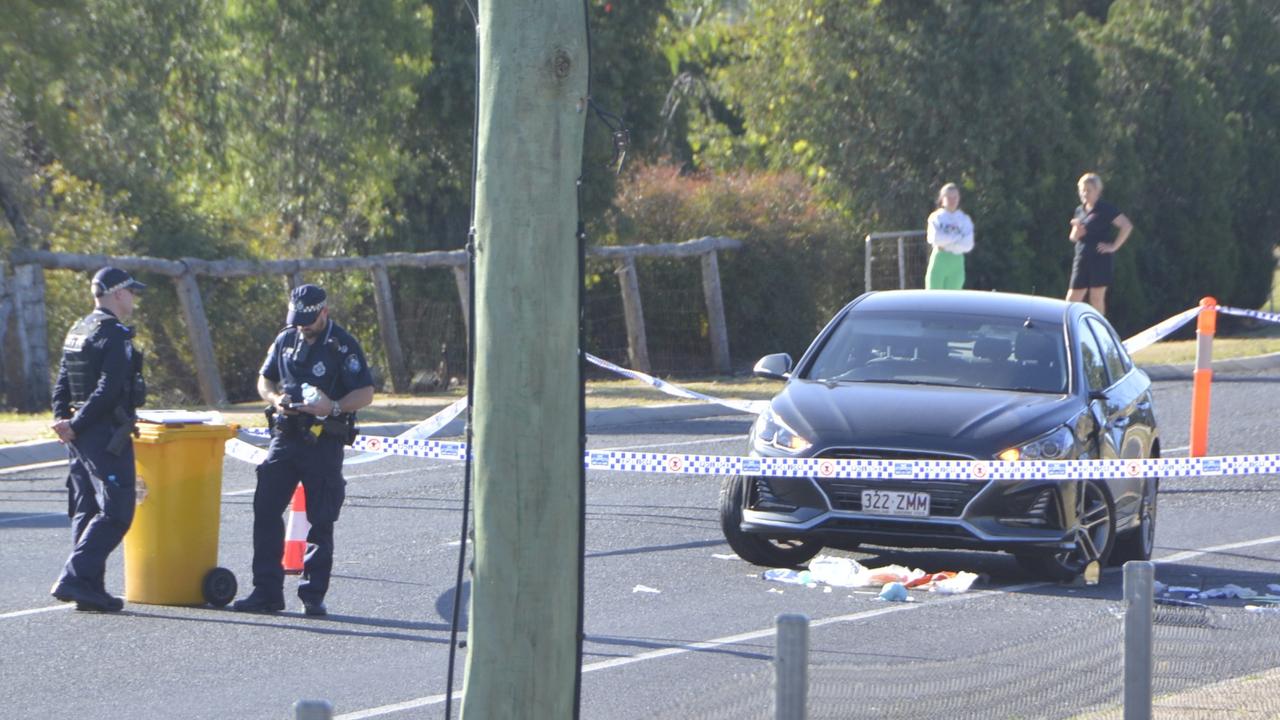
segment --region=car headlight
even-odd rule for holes
[[[806,439],[780,419],[771,410],[767,410],[758,417],[753,429],[753,445],[756,450],[771,449],[793,454],[805,451],[812,447],[812,443]]]
[[[1061,460],[1071,457],[1074,445],[1074,435],[1070,428],[1063,426],[1022,445],[1005,450],[998,455],[998,459],[1007,461],[1028,460]]]

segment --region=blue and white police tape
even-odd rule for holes
[[[1280,454],[1262,454],[1191,458],[1101,459],[1061,461],[909,460],[805,458],[773,458],[624,451],[586,451],[583,466],[592,470],[669,474],[716,475],[748,475],[770,477],[807,477],[841,479],[894,480],[1094,480],[1120,478],[1264,475],[1280,473]],[[466,443],[402,438],[361,437],[355,448],[370,452],[428,459],[458,460],[465,458]]]
[[[434,415],[420,422],[394,438],[365,435],[358,436],[352,448],[360,451],[365,444],[373,443],[375,447],[387,442],[401,440],[422,441],[443,429],[467,407],[467,400],[464,396]],[[258,465],[266,459],[267,451],[237,438],[227,440],[225,452],[229,457]],[[374,451],[348,458],[344,461],[344,465],[361,464],[380,460],[386,457],[385,453]],[[257,437],[269,437],[269,431],[261,428],[241,429],[244,434]],[[430,455],[413,455],[420,457],[435,457]]]
[[[367,452],[346,460],[345,464],[358,464],[375,461],[390,454],[432,458],[456,458],[462,456],[446,454],[451,450],[439,450],[424,454],[401,441],[425,440],[444,427],[467,407],[466,398],[461,398],[443,410],[394,438],[361,435],[353,447]],[[586,352],[585,358],[593,364],[622,376],[644,383],[670,396],[720,405],[743,412],[758,415],[769,407],[769,401],[749,401],[725,399],[697,392],[638,371],[622,367]],[[1195,318],[1201,307],[1192,307],[1126,339],[1123,343],[1128,352],[1135,353],[1167,337]],[[237,439],[227,441],[227,455],[256,464],[265,459],[266,451]],[[1217,305],[1217,312],[1280,323],[1280,314]],[[268,433],[263,429],[241,430],[250,435],[265,437]],[[979,461],[935,461],[967,463],[976,467],[983,464]],[[738,472],[724,469],[732,464],[705,472]],[[970,471],[957,476],[964,479],[977,477]],[[663,455],[670,458],[699,457],[695,456]],[[883,470],[876,470],[876,477],[883,477]],[[1214,472],[1189,474],[1237,474]],[[699,469],[673,472],[704,472]],[[1116,461],[1077,461],[1103,463]],[[1021,468],[1027,467],[1025,463],[1015,463]],[[588,461],[588,467],[600,467]],[[793,458],[776,460],[794,462]],[[455,442],[435,445],[456,445]],[[1211,459],[1201,457],[1197,462]],[[1167,462],[1144,460],[1139,462]],[[1240,456],[1245,457],[1271,457],[1267,456]]]
[[[439,412],[396,436],[394,440],[424,440],[436,434],[467,408],[467,397],[460,398]],[[380,459],[380,455],[376,453],[367,453],[344,460],[344,465],[360,464]],[[361,436],[368,440],[376,440],[377,436]],[[354,445],[355,450],[359,448]]]
[[[759,414],[768,408],[769,403],[765,401],[749,401],[726,399],[700,393],[660,379],[644,373],[619,366],[586,352],[585,358],[591,363],[625,377],[643,382],[668,395],[722,405],[744,413]]]
[[[1128,338],[1121,343],[1131,355],[1161,340],[1176,331],[1196,317],[1201,308],[1192,307]]]
[[[1221,313],[1232,315],[1247,317],[1274,323],[1280,323],[1280,314],[1257,310],[1253,310],[1221,306],[1217,306],[1217,311]]]
[[[1159,341],[1175,332],[1196,317],[1200,311],[1201,307],[1193,307],[1167,319],[1123,341],[1123,345],[1130,354],[1135,353]],[[1257,310],[1244,309],[1226,306],[1214,306],[1217,312],[1224,314],[1246,317],[1269,322],[1280,323],[1280,314]]]

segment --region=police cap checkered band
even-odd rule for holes
[[[311,284],[304,284],[291,290],[287,323],[294,326],[309,325],[315,322],[321,310],[326,307],[326,293],[322,288]]]
[[[97,272],[93,278],[91,286],[96,297],[102,297],[123,289],[139,290],[144,289],[146,285],[134,279],[127,271],[112,267],[104,267]]]

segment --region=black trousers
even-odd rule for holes
[[[68,480],[68,515],[71,521],[73,548],[59,578],[58,583],[73,583],[100,590],[104,589],[105,564],[109,555],[121,542],[132,522],[136,505],[136,486],[133,444],[129,442],[118,456],[106,450],[114,429],[108,422],[99,422],[80,433],[68,447],[70,459]]]
[[[297,590],[298,597],[309,603],[322,601],[329,587],[334,551],[334,526],[345,498],[345,481],[342,475],[343,445],[341,438],[325,435],[310,442],[301,433],[277,434],[272,437],[266,460],[257,467],[257,484],[254,497],[253,556],[253,584],[256,592],[274,599],[283,599],[284,574],[282,564],[285,530],[283,515],[299,482],[303,485],[306,498],[306,512],[311,528],[308,534],[302,579]]]

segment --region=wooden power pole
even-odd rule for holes
[[[473,429],[475,480],[475,552],[463,704],[463,718],[570,718],[575,714],[579,647],[580,472],[583,460],[579,437],[577,182],[581,169],[587,99],[588,49],[582,0],[496,0],[480,2],[476,217],[475,398]]]

